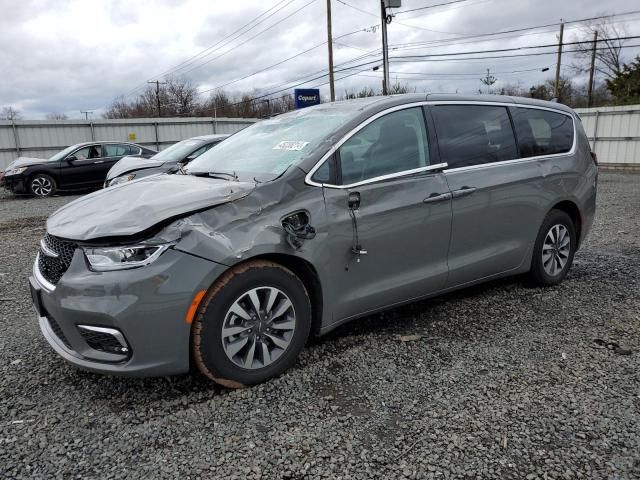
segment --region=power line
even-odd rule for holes
[[[229,49],[225,51],[219,55],[201,64],[187,70],[182,73],[184,76],[192,71],[202,67],[227,54],[252,40],[262,34],[268,31],[277,26],[285,20],[289,18],[313,3],[318,0],[311,0],[305,4],[288,15],[282,18],[272,25],[264,29],[240,43]]]
[[[456,45],[458,40],[474,39],[505,34],[525,32],[529,30],[533,30],[560,26],[561,21],[542,25],[505,30],[498,32],[491,32],[469,35],[453,39],[437,40],[422,42],[411,42],[403,44],[399,44],[391,45],[391,47],[402,45]],[[622,13],[586,18],[563,22],[566,24],[570,24],[586,22],[608,18],[631,15],[640,13],[640,9],[635,11],[623,12]],[[542,34],[546,32],[538,32]]]
[[[395,23],[403,26],[417,29],[431,32],[436,33],[454,35],[461,35],[454,32],[448,32],[429,29],[419,26],[408,24],[403,23],[396,21]],[[346,6],[356,10],[362,13],[378,18],[379,15],[361,8],[353,5],[343,0],[336,0],[340,3]],[[457,0],[460,1],[469,1],[467,0]]]
[[[280,65],[284,63],[307,53],[326,44],[328,42],[325,41],[296,54],[281,61],[249,74],[234,80],[216,86],[211,88],[211,90],[216,90],[224,87],[238,82],[246,79]]]
[[[531,49],[558,47],[559,43],[555,43],[553,44],[548,44],[528,46],[524,46],[489,50],[479,50],[467,52],[435,53],[434,54],[418,55],[398,56],[393,58],[410,58],[417,57],[421,58],[430,57],[442,57],[477,54],[488,53],[498,53]],[[640,38],[640,34],[635,36],[615,37],[597,40],[599,42],[616,40],[615,41],[636,39]],[[577,41],[575,42],[562,42],[561,44],[564,46],[588,44],[592,41]]]
[[[159,74],[150,78],[157,78],[167,74],[178,70],[181,66],[189,63],[204,55],[226,40],[242,31],[248,26],[257,21],[262,17],[271,11],[287,1],[288,0],[281,0],[272,7],[245,24],[241,27],[205,49],[182,62],[166,70]],[[125,94],[124,97],[127,97],[146,84],[145,82],[140,84]],[[284,8],[295,0],[289,0],[289,2],[274,13]],[[257,26],[260,22],[241,34],[246,33]],[[263,21],[270,17],[266,17]]]
[[[558,51],[552,51],[548,52],[538,52],[521,54],[489,56],[483,56],[463,58],[440,58],[432,59],[423,57],[428,57],[428,55],[422,56],[398,57],[391,57],[391,60],[397,63],[416,62],[426,61],[433,62],[460,61],[485,60],[488,59],[507,58],[524,57],[533,56],[552,55],[556,55]],[[573,50],[564,50],[564,53],[572,53],[581,52],[582,50],[575,49]],[[640,47],[640,44],[636,44],[632,45],[625,45],[624,48],[631,48]],[[609,47],[600,47],[596,50],[605,50]],[[414,60],[405,60],[405,58],[410,58]],[[592,43],[590,42],[579,42],[582,43]]]
[[[253,101],[269,97],[282,92],[314,81],[329,75],[328,72],[313,78],[308,79],[293,85],[288,85],[287,87],[274,91],[258,96],[252,97]],[[377,59],[373,61],[367,62],[342,69],[338,69],[334,70],[336,73],[352,69],[357,68],[375,63],[380,63],[381,59]],[[245,103],[245,101],[241,101],[230,105],[234,106]],[[285,84],[291,83],[290,81]]]
[[[398,15],[405,14],[411,12],[429,9],[445,6],[453,4],[461,3],[469,1],[470,0],[453,0],[448,2],[437,4],[421,7],[412,9],[396,11],[395,14]]]
[[[231,42],[226,42],[222,45],[219,45],[234,36],[230,41],[232,41],[247,33],[277,13],[285,8],[296,0],[281,0],[273,6],[241,27],[195,55],[167,70],[151,78],[154,78],[162,76],[179,70],[181,66],[190,63],[199,57],[207,56],[209,53],[213,53],[211,50],[215,51]],[[262,17],[276,8],[277,10],[264,18],[260,18]],[[241,31],[243,30],[254,22],[257,22],[244,32]],[[285,2],[287,3],[279,8],[277,8]]]

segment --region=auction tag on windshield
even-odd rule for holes
[[[306,147],[310,142],[298,141],[282,141],[272,148],[275,150],[282,150],[299,151]]]

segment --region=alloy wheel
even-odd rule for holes
[[[568,230],[563,224],[556,224],[550,228],[545,238],[542,248],[542,261],[545,272],[551,276],[555,276],[561,273],[565,267],[569,258],[571,247],[571,238]]]
[[[291,343],[296,325],[296,314],[290,298],[283,292],[277,288],[264,286],[252,289],[246,292],[236,299],[228,310],[226,314],[222,329],[222,344],[226,355],[235,364],[246,369],[253,370],[266,367],[278,359],[287,349]]]
[[[44,197],[50,195],[52,191],[53,187],[52,182],[48,178],[44,177],[37,177],[32,181],[31,185],[33,193],[37,196]]]

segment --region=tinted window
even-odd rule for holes
[[[574,132],[573,122],[570,116],[545,110],[525,108],[517,108],[514,118],[521,157],[528,157],[568,152],[572,148]]]
[[[141,149],[138,147],[131,145],[129,145],[127,149],[127,155],[138,155],[141,153]]]
[[[427,166],[429,165],[429,155],[427,138],[422,109],[420,107],[406,109],[388,114],[374,121],[362,129],[343,144],[339,150],[339,154],[342,177],[342,184],[346,185],[385,175]]]
[[[442,105],[433,107],[433,112],[440,153],[442,162],[446,162],[450,168],[454,168],[515,159],[518,155],[514,136],[506,107],[492,106],[462,105]]]

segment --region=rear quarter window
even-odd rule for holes
[[[514,109],[514,119],[520,152],[520,156],[524,158],[537,156],[566,153],[570,151],[574,142],[574,131],[573,118],[568,115],[547,110],[519,107]]]

